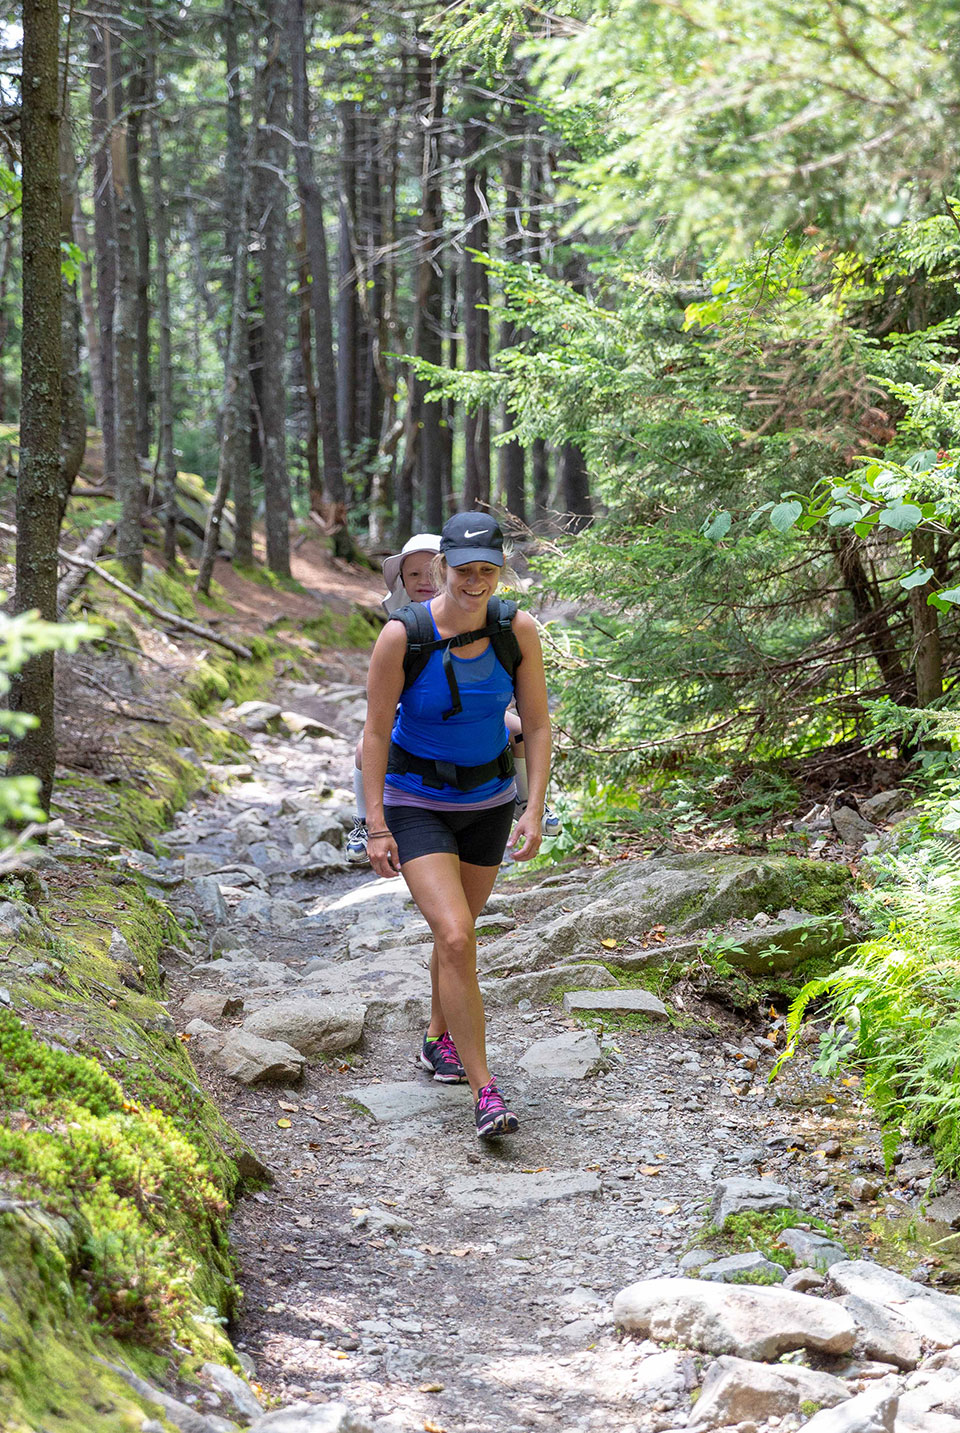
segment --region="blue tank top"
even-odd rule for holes
[[[508,742],[503,713],[514,695],[513,680],[490,645],[476,657],[464,658],[452,653],[463,710],[445,721],[442,716],[451,706],[450,690],[442,664],[442,649],[435,650],[415,682],[402,693],[392,734],[392,741],[412,754],[465,766],[480,765],[496,758]],[[516,788],[513,778],[495,778],[467,792],[448,785],[438,788],[424,785],[422,776],[411,772],[387,775],[385,785],[386,804],[404,804],[405,795],[414,798],[412,804],[441,809],[482,809],[508,800]],[[440,635],[433,618],[431,602],[427,604],[436,637]]]

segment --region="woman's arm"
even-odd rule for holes
[[[530,614],[519,611],[514,620],[513,629],[519,643],[522,659],[515,673],[516,703],[521,720],[526,759],[529,795],[527,809],[518,823],[511,840],[517,860],[528,859],[537,853],[541,839],[541,821],[549,776],[551,747],[551,731],[542,650],[536,624]]]
[[[403,664],[407,640],[405,627],[398,621],[388,621],[377,640],[369,665],[367,685],[367,715],[363,737],[363,780],[367,812],[368,852],[371,865],[379,876],[396,876],[399,871],[397,848],[393,836],[372,836],[368,833],[386,832],[383,803],[385,779],[390,741],[397,706],[404,684]]]

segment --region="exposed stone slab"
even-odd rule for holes
[[[659,998],[644,989],[616,989],[612,990],[580,990],[568,992],[563,997],[563,1007],[569,1011],[605,1011],[615,1013],[641,1013],[653,1017],[666,1018],[668,1014],[667,1008]]]
[[[779,1288],[716,1284],[697,1280],[656,1278],[632,1284],[615,1296],[613,1318],[626,1329],[663,1342],[675,1341],[716,1354],[734,1353],[750,1359],[773,1360],[792,1349],[809,1348],[828,1353],[846,1353],[854,1346],[857,1328],[851,1316],[836,1304]]]
[[[465,1209],[515,1209],[540,1205],[579,1196],[597,1196],[601,1189],[600,1179],[594,1172],[575,1170],[556,1170],[531,1173],[493,1173],[455,1179],[446,1187],[451,1200],[457,1207]]]
[[[749,925],[735,927],[726,932],[720,950],[724,960],[737,969],[755,975],[790,972],[801,962],[810,959],[830,956],[849,942],[842,920],[832,916],[817,917],[797,910],[783,910],[776,918],[761,926]]]
[[[519,1065],[535,1077],[547,1079],[582,1079],[595,1072],[602,1060],[602,1052],[599,1042],[592,1031],[569,1031],[562,1034],[537,1041],[520,1057]]]
[[[485,1004],[490,1008],[500,1008],[517,1003],[520,999],[528,999],[535,1003],[546,1002],[557,990],[575,987],[582,991],[617,987],[617,980],[603,965],[583,963],[558,966],[501,977],[481,980],[480,985]]]
[[[345,1092],[345,1097],[363,1106],[379,1124],[443,1112],[453,1107],[469,1111],[471,1103],[469,1085],[449,1085],[425,1079],[356,1087]]]
[[[260,1008],[245,1018],[243,1029],[264,1038],[284,1041],[306,1057],[313,1057],[322,1053],[334,1053],[352,1048],[361,1038],[367,1008],[359,1002],[304,996],[294,996]]]
[[[947,1348],[960,1342],[960,1299],[924,1287],[891,1270],[865,1260],[837,1263],[829,1269],[830,1283],[842,1293],[866,1299],[898,1314],[924,1339],[938,1348]]]
[[[849,1392],[845,1384],[831,1375],[798,1365],[770,1365],[725,1355],[718,1359],[708,1370],[703,1382],[701,1395],[694,1407],[690,1427],[708,1428],[778,1417],[799,1411],[802,1403],[814,1403],[822,1407],[830,1407],[848,1400]]]

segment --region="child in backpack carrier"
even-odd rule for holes
[[[398,554],[392,554],[383,561],[382,568],[388,591],[381,604],[388,615],[392,615],[411,602],[425,603],[437,595],[432,563],[439,551],[440,538],[437,534],[421,533],[411,537]],[[356,747],[353,780],[358,814],[345,844],[347,860],[354,865],[367,863],[367,827],[362,771],[362,737]],[[516,813],[519,818],[527,808],[528,790],[523,735],[519,715],[511,708],[504,716],[513,756],[517,795]],[[545,802],[541,826],[543,837],[556,837],[561,829],[561,820]]]

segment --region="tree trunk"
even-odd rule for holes
[[[292,83],[292,126],[298,192],[305,223],[308,259],[312,280],[310,288],[317,356],[317,385],[323,457],[323,478],[326,503],[342,507],[342,521],[346,523],[346,490],[343,476],[341,440],[337,410],[336,366],[334,356],[329,269],[321,190],[314,171],[309,130],[309,106],[306,70],[304,0],[287,0],[287,42]]]
[[[169,571],[176,566],[177,495],[176,490],[177,466],[174,452],[172,330],[169,276],[169,220],[167,199],[165,193],[159,126],[156,110],[156,43],[151,30],[148,81],[149,98],[152,105],[150,112],[150,167],[153,196],[156,269],[156,296],[158,323],[158,452],[157,457],[164,560]]]
[[[310,300],[310,276],[306,250],[306,238],[303,214],[301,209],[297,244],[298,282],[298,333],[305,394],[306,424],[306,457],[307,461],[310,511],[321,512],[323,494],[319,455],[319,429],[317,417],[318,400],[313,360],[312,323]]]
[[[355,101],[346,100],[339,103],[341,131],[338,255],[339,279],[337,313],[337,372],[338,418],[340,439],[349,458],[358,443],[357,407],[358,377],[358,321],[357,274],[354,253],[357,219],[357,118]]]
[[[141,141],[145,131],[144,108],[147,98],[146,55],[139,54],[130,76],[129,92],[128,156],[130,189],[134,215],[136,262],[136,452],[145,458],[149,455],[151,443],[150,413],[151,403],[150,344],[150,236],[141,178]],[[148,8],[145,14],[148,30],[152,28]]]
[[[523,255],[524,234],[522,208],[523,200],[523,157],[521,131],[508,121],[508,129],[512,130],[510,146],[503,157],[502,169],[506,208],[505,232],[503,242],[504,258],[509,262],[519,262]],[[498,480],[506,509],[525,526],[527,520],[525,489],[525,456],[523,447],[517,439],[511,439],[498,448]],[[518,332],[513,322],[505,321],[501,326],[499,340],[500,350],[513,348],[517,344]],[[515,426],[516,416],[508,407],[504,406],[501,419],[501,431],[508,432]]]
[[[227,146],[225,183],[224,248],[228,263],[229,289],[232,296],[236,291],[236,268],[239,260],[244,272],[243,296],[244,335],[242,340],[243,363],[238,373],[238,401],[242,406],[237,442],[244,448],[237,447],[231,478],[234,506],[234,565],[251,569],[254,565],[251,466],[253,459],[251,436],[251,333],[248,311],[248,255],[250,224],[249,213],[245,224],[241,227],[241,207],[245,175],[251,164],[243,134],[241,71],[239,45],[240,25],[237,0],[227,0],[223,20],[223,34],[227,92],[226,121]]]
[[[454,481],[453,464],[454,441],[457,401],[451,396],[445,400],[443,407],[441,487],[444,519],[454,514],[457,509]],[[454,264],[447,266],[447,307],[446,311],[447,349],[445,364],[448,371],[456,372],[458,362],[458,301],[458,267]]]
[[[466,232],[465,249],[487,254],[489,247],[486,161],[481,152],[488,131],[483,118],[475,114],[467,118],[464,135],[465,182],[464,218]],[[489,280],[486,266],[476,261],[472,253],[465,251],[463,267],[463,303],[466,367],[469,372],[488,370],[490,365],[489,304]],[[489,411],[485,405],[465,417],[465,469],[463,502],[466,510],[490,506],[490,444]]]
[[[57,0],[23,0],[23,75],[20,129],[22,148],[22,314],[20,464],[16,500],[17,537],[15,611],[37,610],[44,619],[56,622],[57,565],[61,423],[61,348],[60,199],[58,58],[60,14]],[[11,742],[7,776],[33,775],[40,781],[40,803],[48,812],[54,779],[56,752],[53,651],[32,656],[12,682],[10,710],[31,713],[39,720],[36,726]]]
[[[116,480],[114,363],[114,324],[116,297],[116,237],[111,183],[106,58],[105,44],[109,20],[107,3],[103,3],[90,23],[88,45],[90,79],[91,139],[93,151],[94,205],[94,244],[96,267],[99,378],[96,386],[100,397],[98,420],[102,434],[103,476],[112,485]]]
[[[917,706],[924,707],[943,695],[942,662],[937,609],[927,603],[927,597],[934,589],[930,581],[910,590],[910,601],[915,659]],[[914,563],[932,569],[934,565],[934,534],[928,530],[918,529],[913,532],[911,540],[911,553]]]
[[[561,451],[560,458],[560,478],[563,508],[570,521],[569,530],[578,531],[585,527],[592,514],[588,470],[582,450],[572,443],[565,443]]]
[[[78,190],[75,196],[72,240],[83,255],[79,261],[81,310],[88,357],[88,362],[96,425],[102,429],[102,414],[103,402],[101,388],[100,342],[94,286],[93,265],[90,258],[91,246],[87,226],[87,222]]]
[[[288,100],[287,59],[280,42],[282,35],[281,0],[268,0],[267,17],[265,83],[265,123],[261,138],[258,198],[260,227],[263,330],[262,412],[263,430],[263,473],[267,567],[284,578],[290,576],[290,499],[286,459],[285,431],[286,409],[286,199],[284,176],[287,153],[286,134]]]
[[[63,274],[61,281],[61,364],[61,454],[60,459],[58,531],[62,523],[71,491],[83,460],[86,444],[86,417],[83,394],[79,342],[80,314],[76,281]],[[60,174],[60,231],[62,244],[73,243],[73,220],[77,201],[76,168],[69,117],[65,113],[60,128],[59,152]]]
[[[864,566],[859,551],[859,541],[851,535],[831,535],[830,542],[842,579],[851,597],[857,622],[867,637],[871,653],[892,696],[899,701],[905,700],[910,685],[885,614],[880,610],[881,599]]]
[[[256,134],[257,95],[255,85],[254,106],[255,112],[251,119],[250,142],[251,151],[244,166],[237,227],[235,231],[236,252],[231,266],[234,277],[231,318],[228,343],[217,485],[209,511],[196,587],[197,593],[208,594],[218,548],[222,514],[237,468],[249,463],[249,444],[244,425],[249,408],[246,379],[247,365],[247,240],[252,182],[252,152]],[[268,76],[268,84],[274,79]]]
[[[531,446],[531,472],[535,518],[541,521],[546,518],[550,508],[550,471],[548,450],[546,440],[536,437]]]
[[[136,390],[137,271],[134,206],[129,174],[127,121],[113,109],[113,97],[122,98],[120,37],[115,30],[106,29],[105,52],[108,87],[107,117],[110,128],[111,178],[116,231],[116,258],[117,292],[114,361],[116,472],[116,493],[122,507],[117,532],[117,552],[128,581],[135,587],[142,581],[143,555],[142,510],[143,487],[138,462]]]

